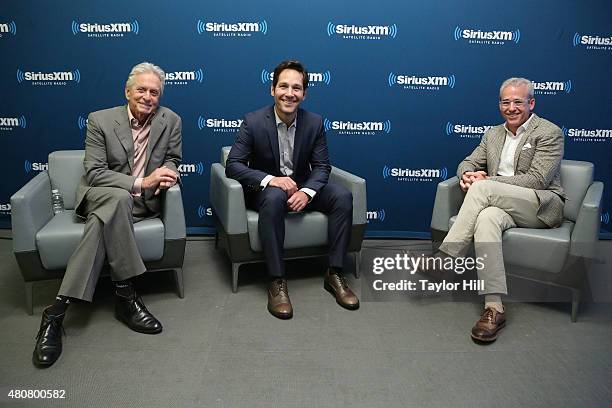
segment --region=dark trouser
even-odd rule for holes
[[[285,215],[289,210],[287,205],[288,195],[280,188],[269,186],[262,191],[248,194],[247,199],[247,206],[259,212],[258,230],[261,241],[269,275],[273,277],[285,277],[285,267],[283,259],[283,246],[285,235]],[[321,212],[328,215],[329,266],[342,268],[349,241],[352,222],[352,195],[349,190],[338,184],[329,183],[317,193],[312,201],[305,207],[304,211],[312,210]]]

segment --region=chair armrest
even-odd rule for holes
[[[162,221],[164,225],[164,236],[165,240],[186,239],[186,228],[183,204],[180,185],[176,184],[164,192],[165,196],[162,208]]]
[[[585,197],[579,210],[578,216],[571,236],[571,241],[570,254],[582,257],[592,257],[594,249],[594,245],[598,238],[600,226],[600,210],[603,192],[603,183],[598,181],[594,181],[587,190]]]
[[[241,184],[236,180],[226,177],[225,172],[225,168],[219,163],[212,163],[211,168],[210,195],[209,196],[211,205],[214,213],[225,230],[229,234],[236,234],[247,233],[247,226],[246,209],[243,190]]]
[[[35,239],[37,233],[53,216],[51,201],[51,183],[47,171],[43,171],[34,177],[19,190],[11,196],[11,214],[14,252],[31,251],[35,251],[37,247]]]
[[[449,231],[449,219],[458,213],[464,198],[464,194],[459,185],[459,178],[455,176],[438,184],[436,193],[431,222],[430,226],[433,229],[441,231]]]
[[[366,186],[366,180],[341,169],[333,166],[329,178],[329,181],[343,186],[349,190],[352,194],[353,200],[353,218],[352,223],[353,225],[366,224],[367,201]]]

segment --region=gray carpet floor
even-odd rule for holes
[[[137,282],[146,304],[165,326],[162,334],[153,336],[134,333],[114,319],[110,280],[101,279],[93,303],[72,304],[65,322],[64,352],[58,362],[49,369],[35,369],[30,360],[43,306],[52,301],[60,283],[43,283],[36,287],[34,316],[26,315],[22,279],[11,251],[11,240],[0,239],[0,406],[121,407],[473,407],[612,407],[612,306],[608,303],[583,305],[577,324],[570,322],[568,304],[507,303],[508,325],[494,344],[483,346],[470,341],[469,330],[479,316],[481,304],[470,302],[455,302],[434,298],[417,298],[401,302],[364,302],[358,311],[342,310],[322,287],[325,259],[312,259],[289,262],[289,289],[294,308],[294,319],[285,322],[274,318],[266,312],[266,277],[264,265],[247,265],[241,269],[238,294],[231,293],[230,265],[223,253],[216,251],[210,239],[188,241],[185,263],[185,299],[178,299],[170,272],[148,273]],[[367,268],[373,254],[390,255],[415,242],[366,240],[362,268]],[[6,396],[11,389],[65,389],[65,400],[14,400]],[[349,278],[357,293],[364,279]]]

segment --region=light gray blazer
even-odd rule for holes
[[[460,163],[456,174],[460,179],[464,172],[485,170],[492,180],[533,189],[539,198],[540,204],[537,215],[540,220],[550,227],[559,226],[562,220],[565,195],[560,183],[560,165],[564,152],[564,138],[561,129],[550,121],[539,117],[534,112],[532,118],[526,130],[522,135],[515,152],[514,161],[515,176],[498,176],[497,174],[505,139],[506,132],[503,124],[490,128],[484,135],[480,143],[471,154]]]
[[[134,149],[132,132],[130,127],[126,104],[125,105],[90,113],[88,117],[84,163],[85,173],[77,190],[75,207],[77,214],[83,216],[81,205],[88,190],[92,187],[115,187],[131,191],[136,177],[131,175],[134,159]],[[181,118],[171,110],[160,106],[152,120],[145,165],[145,176],[161,166],[166,166],[177,173],[182,157],[182,127]],[[144,198],[146,207],[154,214],[159,214],[161,210],[161,195],[153,196],[154,191],[145,190]]]

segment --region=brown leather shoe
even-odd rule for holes
[[[290,319],[293,315],[293,311],[290,299],[288,294],[287,281],[281,277],[270,282],[268,288],[268,303],[267,307],[269,312],[274,316],[280,319]]]
[[[359,300],[349,287],[344,277],[337,273],[331,273],[330,269],[328,268],[325,274],[324,283],[324,288],[328,291],[335,297],[338,304],[343,307],[350,310],[355,310],[359,308]]]
[[[476,340],[483,342],[492,342],[496,340],[498,331],[502,329],[505,325],[505,313],[501,313],[492,308],[486,308],[479,319],[471,330],[471,337]]]

